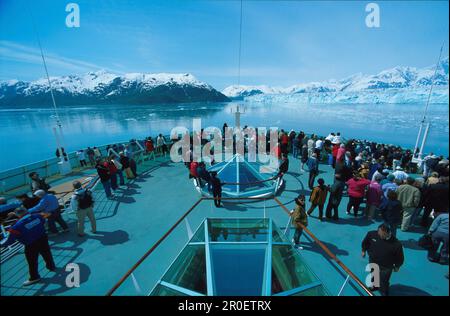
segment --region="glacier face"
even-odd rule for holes
[[[375,75],[369,75],[357,74],[341,80],[331,80],[323,82],[302,83],[285,88],[264,86],[231,86],[224,89],[222,93],[233,99],[244,99],[256,102],[290,102],[313,103],[423,103],[427,100],[431,83],[435,82],[430,102],[435,103],[449,103],[449,57],[441,60],[435,76],[435,65],[419,69],[412,67],[397,67],[382,71]]]
[[[113,74],[103,71],[98,71],[79,76],[74,75],[50,78],[51,83],[57,104],[61,105],[111,103],[149,104],[154,103],[203,102],[211,101],[215,102],[230,101],[227,97],[206,83],[198,80],[191,74],[171,74],[165,73],[153,74],[133,73],[122,75]],[[0,106],[20,106],[47,105],[51,104],[50,90],[47,79],[41,79],[31,82],[27,82],[15,80],[0,82]]]

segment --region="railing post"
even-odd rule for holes
[[[340,296],[343,290],[348,283],[350,277],[347,273],[347,276],[345,280],[340,289],[339,294],[338,292],[337,296]]]

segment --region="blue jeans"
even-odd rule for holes
[[[303,230],[302,228],[296,228],[294,235],[294,242],[295,244],[299,244],[301,242],[299,241],[301,236],[302,236]]]
[[[111,197],[112,196],[111,189],[111,184],[110,180],[106,180],[101,182],[103,186],[107,197]]]
[[[122,170],[118,170],[117,174],[120,180],[120,185],[124,185],[125,184],[124,181],[123,171]]]

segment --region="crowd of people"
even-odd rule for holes
[[[380,265],[380,286],[372,290],[379,290],[382,295],[389,295],[389,281],[392,271],[397,271],[404,262],[402,245],[396,237],[398,228],[405,232],[411,230],[422,212],[420,225],[426,228],[432,242],[428,250],[428,260],[444,264],[448,264],[449,159],[431,153],[423,159],[422,165],[418,166],[413,160],[413,152],[395,146],[353,139],[345,141],[339,133],[331,133],[326,137],[319,137],[313,134],[309,137],[302,132],[296,133],[292,131],[288,133],[282,131],[279,139],[281,154],[291,153],[293,157],[300,159],[300,169],[302,173],[306,164],[309,173],[308,183],[311,193],[309,198],[310,206],[307,212],[305,195],[301,195],[295,199],[295,208],[291,213],[293,225],[296,229],[293,241],[296,247],[301,249],[300,238],[304,227],[308,226],[308,219],[317,207],[319,211],[318,219],[322,221],[326,219],[339,221],[339,207],[343,197],[348,195],[348,202],[345,208],[347,214],[356,218],[361,215],[368,220],[380,219],[382,223],[376,231],[369,232],[362,243],[362,257],[369,253],[369,262]],[[330,165],[334,170],[334,181],[326,185],[323,178],[315,179],[320,173],[320,162]],[[364,214],[360,214],[360,207],[365,202]],[[422,176],[415,175],[420,169],[422,170]],[[328,196],[328,205],[324,208]]]
[[[295,209],[290,213],[295,230],[293,241],[296,248],[303,249],[300,240],[303,232],[314,212],[318,208],[318,220],[340,221],[340,207],[344,196],[349,198],[344,208],[347,215],[355,218],[364,217],[368,220],[382,220],[377,230],[368,232],[361,245],[363,258],[368,253],[370,263],[379,264],[381,276],[379,289],[382,295],[389,295],[389,278],[393,271],[397,271],[404,262],[402,246],[397,237],[397,230],[408,231],[416,225],[416,219],[421,216],[420,225],[426,228],[432,241],[427,257],[430,261],[448,264],[448,222],[449,160],[431,153],[424,158],[421,167],[413,161],[414,153],[396,146],[354,139],[344,140],[340,133],[331,133],[326,137],[282,130],[279,135],[279,146],[274,153],[281,161],[277,177],[283,177],[293,165],[289,160],[289,154],[300,162],[299,169],[301,173],[308,172],[309,208],[305,194],[299,195],[295,200]],[[0,198],[0,214],[2,220],[15,218],[16,222],[11,226],[9,237],[1,246],[6,247],[17,240],[25,245],[25,254],[29,267],[30,277],[23,285],[32,285],[40,280],[37,267],[39,253],[45,259],[47,270],[54,271],[55,267],[44,224],[48,225],[49,237],[68,232],[69,227],[61,215],[61,206],[50,185],[36,173],[32,171],[29,175],[31,195],[23,194],[16,197],[18,202],[7,204],[5,198]],[[134,154],[142,148],[147,156],[154,158],[155,154],[166,155],[169,151],[169,143],[161,133],[154,141],[151,136],[139,143],[135,139],[128,145],[111,145],[106,148],[107,155],[103,155],[97,147],[79,150],[77,154],[81,167],[87,167],[88,163],[96,169],[107,198],[114,199],[116,190],[125,184],[125,177],[132,180],[138,176]],[[94,199],[92,193],[75,180],[69,208],[77,215],[77,234],[81,237],[85,236],[85,218],[89,218],[92,233],[97,232],[94,210]],[[196,162],[191,158],[185,162],[189,175],[199,187],[206,186],[213,196],[216,207],[221,207],[222,183],[216,172],[209,172],[204,162]],[[333,182],[327,183],[320,176],[322,164],[327,164],[334,169]],[[363,214],[359,211],[365,203]],[[416,177],[420,169],[422,176]],[[61,227],[59,232],[56,223]]]

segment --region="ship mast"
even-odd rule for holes
[[[423,117],[420,124],[419,131],[417,136],[416,143],[414,148],[413,155],[415,158],[416,162],[421,162],[422,160],[423,151],[428,134],[430,126],[430,122],[427,122],[427,113],[430,101],[435,80],[440,63],[441,58],[444,45],[444,42],[441,46],[438,61],[437,61],[433,76],[431,80],[431,83],[429,92],[424,112]],[[422,140],[420,148],[418,148],[421,136]],[[424,127],[425,129],[424,133],[422,137],[422,131]]]
[[[63,150],[64,146],[64,142],[63,135],[62,126],[57,107],[50,78],[46,62],[41,43],[39,34],[35,22],[34,17],[30,9],[29,11],[33,27],[35,33],[41,56],[51,96],[54,113],[56,121],[56,126],[52,128],[54,133],[58,154],[59,152],[60,161],[58,164],[61,174],[64,175],[69,173],[72,171],[69,158],[65,159]]]

